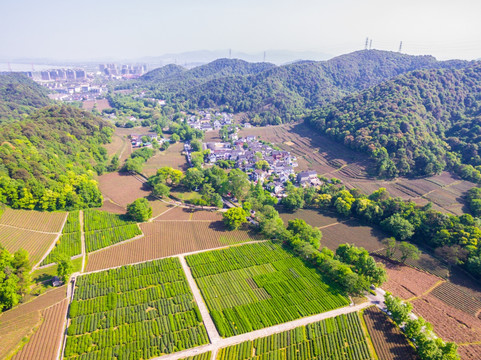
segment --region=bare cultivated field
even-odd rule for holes
[[[403,299],[408,299],[416,296],[420,296],[432,290],[437,285],[441,286],[442,279],[435,276],[415,269],[410,267],[390,262],[380,258],[376,258],[377,261],[381,262],[385,265],[388,277],[388,279],[382,286],[384,290],[391,292],[396,296],[400,297]]]
[[[452,341],[458,343],[466,343],[479,342],[481,339],[481,320],[469,315],[462,311],[449,306],[443,302],[430,294],[419,299],[412,301],[414,313],[421,316],[427,321],[433,324],[434,330],[444,341]]]
[[[44,319],[38,330],[33,335],[28,342],[13,358],[13,360],[31,360],[38,359],[47,360],[49,359],[56,360],[62,336],[68,303],[68,299],[66,299],[43,311],[42,315]]]
[[[0,358],[4,359],[16,349],[18,348],[22,340],[32,334],[36,327],[40,326],[41,320],[41,316],[40,311],[35,311],[24,314],[21,314],[17,317],[8,321],[2,321],[0,316],[0,332],[2,340],[2,346],[0,346]]]
[[[239,135],[244,136],[250,135],[257,136],[278,146],[296,156],[299,164],[295,171],[315,170],[320,174],[328,176],[338,177],[338,172],[343,171],[349,177],[365,179],[373,164],[366,155],[353,151],[334,141],[321,135],[312,136],[313,131],[302,124],[290,124],[284,125],[242,129]]]
[[[117,214],[125,214],[126,212],[126,208],[116,204],[109,199],[105,199],[103,204],[102,207],[101,207],[96,210],[104,211]]]
[[[289,220],[297,219],[295,218],[302,219],[308,224],[315,227],[322,227],[328,225],[337,223],[339,220],[335,213],[329,213],[325,212],[321,213],[317,210],[311,209],[300,209],[292,213],[284,212],[279,214],[283,220],[286,225]]]
[[[66,298],[66,293],[65,286],[51,290],[27,303],[18,305],[17,307],[7,311],[0,315],[0,333],[1,335],[0,358],[4,358],[6,354],[10,353],[19,346],[22,339],[32,334],[41,323],[41,312],[45,309],[61,301]]]
[[[183,220],[181,221],[191,220],[192,214],[193,213],[192,209],[189,209],[181,207],[175,207],[163,213],[159,216],[154,219],[156,221]]]
[[[166,166],[185,171],[188,167],[185,156],[180,153],[183,151],[183,143],[177,141],[177,143],[170,145],[168,149],[164,151],[156,151],[156,154],[145,163],[143,169],[143,174],[149,177],[156,174],[157,169]]]
[[[481,344],[476,344],[478,345],[463,345],[459,346],[458,350],[458,354],[460,355],[462,360],[477,360],[481,359]]]
[[[380,311],[377,307],[370,307],[364,311],[364,318],[375,349],[380,360],[414,360],[418,358],[414,348],[409,343],[405,335],[389,320],[385,314]]]
[[[7,207],[0,219],[0,225],[7,225],[24,229],[45,232],[57,233],[62,230],[62,226],[67,215],[65,212],[43,212],[27,210],[14,210]]]
[[[20,249],[26,250],[29,254],[30,263],[33,265],[39,262],[44,254],[45,254],[54,241],[57,236],[55,233],[44,233],[28,230],[16,228],[4,225],[0,225],[0,245],[4,246],[8,251],[12,253]]]
[[[149,202],[152,208],[152,218],[154,218],[160,215],[173,207],[173,205],[163,202],[165,201],[157,200],[150,200],[149,198]]]
[[[258,238],[254,235],[244,230],[227,231],[221,221],[212,222],[204,221],[155,221],[148,223],[144,223],[140,225],[142,230],[145,235],[143,238],[122,244],[90,255],[87,267],[87,271],[92,271],[165,257],[182,253],[215,248],[237,243],[249,241]]]
[[[111,107],[108,100],[106,99],[101,99],[99,100],[86,100],[82,102],[82,107],[84,110],[91,111],[96,105],[96,109],[100,112],[101,112],[106,109],[111,109]]]
[[[100,189],[106,200],[110,199],[115,203],[123,207],[137,199],[138,198],[150,196],[150,191],[144,188],[143,184],[133,176],[129,175],[125,175],[117,172],[109,173],[101,175],[98,179]]]
[[[444,302],[448,305],[463,311],[472,316],[477,317],[481,309],[481,302],[471,296],[465,292],[459,287],[449,282],[446,282],[433,290],[432,295]]]
[[[381,242],[386,236],[380,230],[367,226],[363,225],[358,221],[353,219],[344,222],[326,226],[321,229],[322,233],[321,246],[326,246],[330,249],[335,251],[340,244],[347,243],[362,247],[370,252],[378,250],[384,247]]]

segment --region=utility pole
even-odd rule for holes
[[[229,60],[231,57],[231,49],[229,49]]]
[[[263,62],[266,62],[266,51],[264,51],[263,58]]]
[[[366,37],[365,44],[365,50],[369,49],[368,48],[369,39],[370,38]]]
[[[373,49],[372,48],[372,39],[370,39],[369,46],[369,50]]]
[[[403,52],[402,51],[402,46],[403,42],[401,40],[399,47],[399,53]]]

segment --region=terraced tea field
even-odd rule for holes
[[[217,354],[216,360],[232,360],[282,359],[289,360],[300,359],[304,360],[329,359],[372,360],[376,359],[370,352],[366,336],[363,331],[358,313],[350,313],[300,327],[266,337],[259,338],[221,349]]]
[[[65,350],[65,359],[76,359],[80,356],[91,360],[118,357],[134,360],[151,358],[208,343],[208,338],[201,316],[190,289],[178,258],[168,258],[160,260],[80,276],[77,280],[74,298],[69,311],[70,322]]]
[[[269,242],[250,244],[191,255],[186,258],[220,335],[226,337],[244,333],[297,319],[348,305],[349,301],[322,281],[320,274],[305,265],[302,261],[276,244]]]

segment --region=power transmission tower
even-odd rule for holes
[[[369,39],[370,38],[366,37],[365,44],[365,50],[369,49],[368,48]]]
[[[372,39],[370,39],[369,46],[369,50],[373,49],[372,48]]]
[[[230,48],[229,50],[229,58],[231,58],[231,54],[232,50]]]
[[[266,51],[264,51],[263,58],[263,62],[267,61],[266,60]]]
[[[399,53],[403,52],[402,51],[402,46],[403,42],[401,40],[399,47]]]

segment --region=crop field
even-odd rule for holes
[[[199,210],[189,208],[177,207],[166,212],[154,219],[154,221],[160,221],[181,220],[186,221],[190,220],[199,221],[218,221],[222,220],[222,213],[213,211]]]
[[[125,216],[94,210],[86,210],[84,213],[84,223],[86,250],[88,253],[135,237],[142,234],[137,224],[131,221],[125,219]]]
[[[348,305],[349,301],[322,281],[321,275],[314,269],[307,267],[302,261],[276,244],[270,242],[256,243],[187,256],[186,260],[190,267],[220,335],[226,337],[256,330]]]
[[[109,103],[108,99],[98,99],[94,100],[84,100],[82,103],[82,108],[88,111],[90,111],[95,107],[100,112],[101,112],[105,109],[110,109],[111,107]]]
[[[420,296],[432,290],[437,288],[437,286],[442,286],[441,282],[445,281],[433,275],[416,269],[411,267],[395,263],[376,257],[376,261],[381,262],[385,265],[388,277],[388,280],[383,284],[382,288],[387,291],[391,292],[396,296],[400,297],[403,299],[409,299],[416,296]]]
[[[481,320],[470,315],[462,311],[448,305],[434,296],[430,294],[419,299],[412,301],[414,313],[423,317],[424,319],[432,324],[437,335],[447,341],[452,341],[458,343],[468,343],[479,342],[481,338]]]
[[[41,324],[41,316],[40,311],[35,311],[24,314],[20,314],[17,318],[6,321],[2,321],[0,316],[0,332],[2,335],[2,345],[0,348],[0,358],[3,359],[16,350],[15,349],[20,346],[22,339],[26,338]]]
[[[147,359],[208,343],[208,337],[199,311],[192,294],[178,258],[169,258],[80,276],[77,281],[74,298],[69,309],[70,322],[65,352],[65,359],[74,359],[80,356],[86,356],[90,359],[128,358],[132,360]]]
[[[413,346],[410,345],[405,335],[400,331],[398,327],[391,322],[384,313],[383,313],[376,307],[370,307],[364,311],[364,318],[376,352],[379,358],[383,360],[416,360],[418,357]]]
[[[474,345],[463,345],[459,346],[458,350],[458,354],[459,354],[462,360],[477,360],[481,359],[481,344],[478,344]]]
[[[181,360],[211,360],[211,358],[212,354],[211,351],[203,353],[193,356],[190,356],[186,358],[178,359]]]
[[[37,264],[42,258],[57,237],[57,234],[53,233],[44,233],[28,230],[16,228],[4,225],[0,225],[0,245],[4,246],[8,251],[12,253],[20,249],[25,249],[29,254],[30,265]]]
[[[370,360],[376,359],[370,352],[358,313],[349,313],[297,328],[266,337],[259,338],[221,349],[217,355],[216,360],[225,360],[283,359],[288,360],[301,359],[305,360],[326,359]]]
[[[20,346],[23,339],[29,337],[37,328],[41,324],[42,312],[45,309],[65,299],[66,295],[65,285],[48,291],[29,302],[21,304],[12,309],[0,314],[0,332],[2,339],[0,349],[0,358],[4,358],[6,354],[9,354]]]
[[[289,220],[298,219],[303,219],[308,224],[315,227],[321,227],[337,223],[339,220],[335,213],[322,212],[322,213],[317,210],[311,209],[300,209],[292,213],[285,212],[281,212],[280,215],[286,225]]]
[[[223,223],[219,221],[215,222],[201,221],[152,221],[154,222],[140,224],[144,237],[89,255],[89,260],[87,266],[87,271],[92,271],[97,270],[165,257],[183,253],[216,248],[225,246],[260,239],[255,235],[243,230],[227,231]]]
[[[321,246],[325,246],[335,251],[340,244],[348,243],[356,245],[364,248],[370,252],[384,248],[382,240],[386,238],[383,232],[375,228],[361,224],[359,221],[353,219],[344,222],[322,228],[322,233]]]
[[[102,174],[98,179],[100,189],[107,201],[109,199],[126,209],[127,204],[131,203],[138,198],[147,197],[151,194],[151,190],[144,188],[144,184],[131,175],[123,174],[116,172]]]
[[[32,336],[29,341],[11,360],[33,360],[37,359],[48,360],[56,360],[63,333],[64,321],[68,306],[68,299],[64,299],[64,300],[48,308],[42,312],[43,321],[39,328]]]
[[[56,245],[43,261],[42,260],[41,266],[49,264],[55,262],[55,257],[62,253],[72,257],[81,253],[81,237],[79,217],[79,211],[73,211],[68,214],[67,220],[62,231],[62,235],[58,241]]]
[[[184,144],[178,141],[177,143],[170,145],[168,149],[164,151],[156,151],[155,155],[147,161],[144,165],[142,173],[148,177],[156,174],[157,170],[162,167],[167,166],[184,171],[187,170],[188,166],[185,156],[180,153],[184,150]]]
[[[160,200],[149,200],[149,202],[152,208],[152,218],[155,218],[173,207],[173,205],[169,204],[166,203]]]
[[[445,282],[439,286],[434,289],[431,294],[448,305],[455,308],[465,312],[473,317],[477,317],[481,309],[481,302],[478,300],[470,296],[459,287],[449,282]]]
[[[43,212],[28,210],[17,210],[6,208],[0,219],[0,225],[6,225],[23,229],[44,232],[57,233],[62,230],[62,226],[67,215],[65,212]]]
[[[445,265],[435,258],[429,254],[422,251],[419,259],[415,260],[411,259],[406,260],[405,264],[419,270],[426,272],[443,279],[448,279],[449,275],[449,269]],[[398,251],[390,258],[394,261],[400,262],[400,252]],[[379,250],[373,253],[381,255],[381,257],[385,255],[385,251]]]

